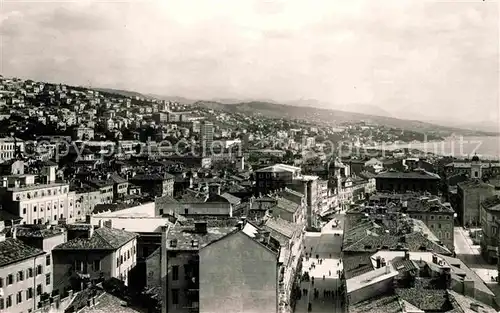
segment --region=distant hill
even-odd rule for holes
[[[154,97],[149,96],[142,94],[138,92],[123,90],[108,88],[91,88],[91,89],[106,93],[120,95],[120,96],[136,98],[137,97],[148,99],[154,99]]]
[[[481,136],[498,135],[494,133],[469,130],[461,128],[442,126],[435,124],[423,122],[415,120],[407,120],[390,117],[351,112],[338,110],[322,109],[314,107],[307,107],[254,101],[232,104],[226,104],[214,101],[197,101],[194,105],[210,109],[233,113],[242,113],[252,115],[260,115],[273,118],[280,118],[299,119],[327,123],[334,123],[338,124],[347,123],[351,123],[363,121],[370,124],[383,125],[400,129],[415,131],[443,136],[449,136],[453,134],[458,134],[466,136]]]
[[[200,101],[199,100],[184,98],[185,97],[172,96],[168,96],[153,94],[148,94],[148,96],[158,99],[167,101],[176,102],[183,104],[190,105],[198,101]]]

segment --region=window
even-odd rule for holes
[[[22,291],[20,291],[17,293],[16,300],[16,304],[18,304],[22,302]]]
[[[0,277],[0,288],[3,288],[3,279],[4,278]]]
[[[120,259],[121,258],[117,257],[117,266],[120,266]]]
[[[50,285],[51,283],[51,275],[49,272],[47,275],[46,273],[45,279],[46,285]]]
[[[54,221],[58,220],[57,219],[57,215],[54,215]]]
[[[177,305],[179,302],[179,290],[177,289],[172,289],[172,304]]]
[[[0,298],[0,310],[3,310],[5,307],[4,299],[2,298]]]
[[[127,259],[130,259],[130,251],[131,250],[127,251]]]
[[[75,269],[78,271],[83,271],[84,265],[83,267],[83,262],[81,261],[77,261],[79,260],[75,261]]]
[[[438,228],[441,228],[442,226],[440,222],[438,225]]]
[[[26,291],[26,299],[30,299],[33,298],[33,288],[28,288]]]
[[[36,295],[39,296],[42,294],[42,285],[40,284],[38,285],[37,286],[36,291]]]
[[[122,254],[120,257],[120,264],[123,264],[124,260],[124,256]]]
[[[36,273],[37,275],[41,275],[43,271],[42,265],[38,265],[37,268]]]
[[[49,266],[51,263],[51,259],[50,255],[47,255],[46,258],[46,266]]]
[[[431,216],[432,221],[435,217],[434,215],[431,215]]]
[[[26,212],[26,208],[23,208],[23,214],[26,214],[27,210]]]
[[[33,211],[36,212],[37,210],[37,206],[33,206]]]
[[[17,274],[17,279],[18,283],[19,281],[23,281],[24,279],[24,273],[23,271],[19,271]]]
[[[14,283],[14,279],[12,274],[9,274],[7,278],[7,285],[10,285]]]
[[[33,272],[33,268],[29,268],[28,271],[28,272],[27,276],[31,278],[31,277],[35,276],[32,274],[34,274]]]
[[[179,266],[175,265],[173,266],[172,267],[172,280],[178,280],[179,278]]]
[[[12,295],[10,295],[7,297],[6,304],[6,308],[8,308],[12,306]]]
[[[100,271],[101,269],[101,265],[100,260],[95,260],[93,266],[95,271]]]

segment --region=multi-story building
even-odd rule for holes
[[[54,285],[60,290],[70,287],[74,290],[79,290],[82,283],[87,282],[100,280],[114,277],[128,284],[128,272],[136,265],[137,245],[137,235],[123,230],[102,227],[94,230],[94,226],[90,226],[86,236],[72,239],[62,244],[55,246],[52,252],[54,273]]]
[[[128,193],[128,188],[129,184],[128,181],[117,174],[114,174],[110,175],[110,180],[114,182],[113,191],[113,196],[115,200],[118,199],[123,199]]]
[[[153,113],[153,120],[158,124],[160,124],[168,122],[168,114],[163,112]]]
[[[159,197],[168,195],[173,197],[175,176],[167,173],[163,174],[140,174],[136,175],[129,180],[131,183],[140,187],[143,193],[147,193],[152,196]]]
[[[0,138],[0,163],[9,160],[13,159],[15,156],[15,151],[16,151],[14,138]]]
[[[482,231],[481,244],[481,252],[488,261],[492,263],[498,260],[499,228],[498,222],[500,219],[500,195],[495,195],[485,199],[481,203],[481,209],[480,216]]]
[[[471,178],[480,178],[484,175],[494,176],[500,174],[500,162],[481,161],[476,155],[469,161],[456,161],[445,165],[445,170],[447,177],[449,177],[458,174],[467,174]]]
[[[278,312],[278,297],[277,293],[279,281],[283,279],[278,262],[279,252],[279,245],[273,245],[268,238],[256,236],[261,234],[251,233],[247,234],[243,230],[231,233],[219,240],[205,246],[199,252],[199,313],[240,312]]]
[[[78,140],[90,140],[94,139],[94,129],[90,127],[81,126],[77,126],[79,127],[74,128],[73,133],[73,139]]]
[[[214,134],[214,126],[212,122],[207,121],[203,121],[200,125],[200,135],[202,150],[205,153],[209,154],[212,150],[212,146]]]
[[[160,261],[160,273],[153,274],[160,277],[162,290],[162,312],[173,312],[171,313],[183,312],[190,313],[199,312],[200,262],[200,258],[199,253],[200,249],[234,231],[235,227],[207,227],[207,222],[199,222],[192,226],[184,226],[176,225],[163,233]]]
[[[0,253],[1,257],[0,266],[0,312],[18,313],[25,312],[33,312],[37,309],[43,294],[48,290],[52,290],[52,283],[50,273],[45,272],[46,262],[46,254],[43,250],[30,246],[15,238],[6,238],[3,233],[0,237]]]
[[[271,191],[284,188],[288,185],[292,184],[294,180],[301,176],[301,168],[283,164],[277,164],[275,165],[269,166],[255,171],[256,188],[256,192],[259,193],[266,194]]]
[[[426,191],[436,195],[438,194],[438,186],[440,179],[439,175],[422,170],[417,170],[410,172],[403,172],[389,171],[380,173],[375,177],[376,181],[376,187],[377,191],[387,191],[402,192],[413,191],[422,192]]]
[[[114,187],[115,183],[111,180],[94,180],[89,182],[89,185],[99,190],[100,198],[100,203],[112,203],[114,199]]]
[[[446,246],[450,251],[454,251],[454,222],[455,212],[449,203],[442,203],[438,197],[434,196],[424,196],[414,193],[397,194],[387,193],[378,193],[371,196],[367,204],[368,207],[373,206],[395,210],[403,214],[407,214],[412,218],[421,220],[436,237],[442,245]]]
[[[96,205],[101,203],[101,194],[99,189],[82,184],[76,186],[71,186],[75,193],[75,221],[81,221],[85,220],[86,216],[92,213]]]
[[[22,224],[38,224],[49,223],[53,224],[57,223],[59,219],[64,219],[68,222],[73,222],[75,219],[74,209],[75,197],[75,193],[69,191],[69,184],[64,182],[59,182],[55,180],[55,172],[46,176],[44,180],[47,183],[35,183],[35,175],[23,174],[10,175],[2,177],[2,185],[0,188],[0,197],[3,202],[3,209],[13,214],[22,217]]]
[[[52,250],[54,247],[67,241],[67,233],[64,228],[53,225],[49,226],[45,225],[25,225],[18,227],[13,228],[14,235],[13,236],[30,246],[45,251],[45,262],[44,267],[45,283],[44,292],[50,294],[53,289],[53,263]]]
[[[460,225],[472,227],[480,225],[480,207],[482,201],[496,193],[500,194],[500,190],[496,190],[494,186],[476,179],[458,183],[457,188],[457,207],[456,209],[458,218]]]

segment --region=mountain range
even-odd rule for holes
[[[104,88],[93,88],[99,91],[118,94],[129,97],[140,97],[148,99],[154,98],[169,101],[177,102],[189,105],[195,105],[222,111],[234,113],[259,114],[277,118],[310,119],[327,123],[343,123],[364,121],[369,123],[416,131],[438,133],[444,136],[453,134],[470,135],[468,136],[496,135],[500,133],[499,124],[494,122],[472,123],[466,124],[450,121],[429,120],[425,121],[402,119],[389,112],[384,110],[377,106],[362,104],[353,104],[332,106],[331,104],[313,99],[304,99],[285,101],[281,103],[268,99],[244,99],[218,98],[207,100],[200,100],[174,96],[167,96],[155,94],[143,94],[139,92]]]

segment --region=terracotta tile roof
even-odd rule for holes
[[[283,198],[279,198],[277,201],[276,207],[279,209],[292,213],[295,213],[300,207],[300,205],[290,200]]]
[[[45,254],[45,252],[39,249],[30,246],[25,244],[21,241],[17,239],[11,238],[6,238],[5,240],[0,242],[0,266],[4,266],[16,262],[31,258],[36,256]]]
[[[352,254],[347,252],[342,259],[343,263],[344,271],[346,279],[352,278],[373,270],[373,265],[371,259],[371,253],[356,253]]]
[[[183,226],[177,225],[170,229],[167,236],[167,249],[173,251],[198,250],[212,242],[221,238],[233,231],[237,231],[237,227],[207,227],[207,232],[205,233],[196,232],[193,226]]]
[[[352,313],[397,313],[404,312],[400,304],[398,296],[394,295],[387,295],[389,296],[384,296],[371,299],[349,306],[349,312]]]
[[[117,174],[115,173],[111,175],[110,176],[110,180],[117,184],[125,183],[128,181]]]
[[[16,231],[16,236],[18,237],[35,238],[45,238],[50,237],[61,234],[64,230],[63,228],[56,227],[52,226],[51,228],[47,228],[47,226],[43,225],[32,225],[32,227],[28,227],[24,225],[22,227],[18,227]]]
[[[379,235],[371,233],[368,233],[359,240],[351,244],[345,245],[343,251],[352,252],[375,252],[380,249],[387,250],[407,249],[412,252],[425,251],[432,251],[436,253],[450,255],[451,253],[448,249],[428,239],[422,234],[418,232],[415,232],[399,236],[388,234]]]
[[[431,289],[415,288],[399,288],[395,290],[397,295],[406,301],[424,311],[439,312],[445,312],[454,309],[450,301],[446,290]]]
[[[229,203],[233,204],[237,204],[241,202],[241,199],[229,193],[224,193],[220,196],[226,199]]]
[[[423,171],[404,172],[390,171],[380,173],[375,177],[376,179],[380,178],[395,179],[425,179],[438,180],[440,179],[439,175],[425,171],[421,170]]]
[[[500,197],[499,195],[495,195],[485,199],[485,200],[481,202],[482,207],[488,210],[496,211],[500,211]]]
[[[292,238],[295,233],[301,230],[299,225],[289,222],[280,218],[271,218],[266,221],[264,228],[277,232],[288,238]]]
[[[90,239],[88,238],[77,238],[56,246],[53,250],[115,250],[119,248],[138,236],[134,233],[133,233],[122,230],[104,227],[102,227],[95,230]]]

